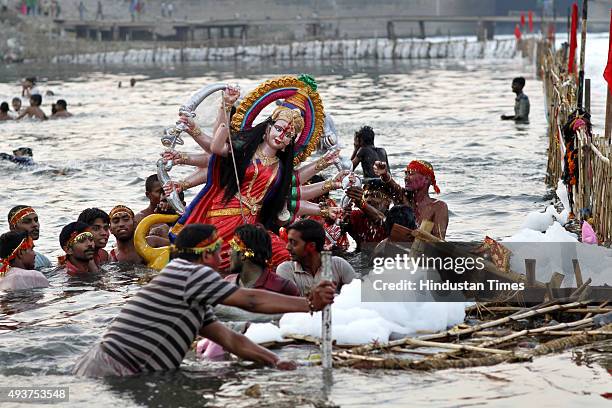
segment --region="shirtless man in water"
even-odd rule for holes
[[[39,94],[35,94],[30,96],[30,106],[17,116],[15,120],[19,120],[25,117],[30,117],[41,120],[47,120],[47,117],[40,107],[42,103],[42,96]]]
[[[434,223],[432,234],[442,239],[445,238],[446,231],[448,224],[448,208],[446,203],[440,200],[434,199],[429,196],[429,187],[433,185],[435,193],[439,193],[439,189],[436,183],[434,170],[431,164],[422,160],[413,160],[407,167],[405,173],[405,187],[403,188],[392,179],[388,172],[386,163],[379,161],[375,162],[373,167],[375,172],[393,193],[393,197],[395,204],[401,204],[408,205],[413,208],[418,223],[421,224],[423,220],[428,220]]]
[[[136,228],[136,224],[133,211],[127,207],[122,205],[118,205],[113,208],[109,214],[110,220],[110,230],[116,239],[117,246],[111,250],[109,255],[112,262],[123,262],[135,264],[145,264],[144,260],[138,255],[134,245],[134,233]]]
[[[72,117],[72,113],[68,112],[67,107],[67,103],[64,99],[59,99],[55,104],[56,111],[52,114],[51,119]]]

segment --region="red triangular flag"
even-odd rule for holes
[[[519,25],[520,24],[516,24],[515,28],[514,33],[515,36],[517,41],[520,41],[521,39],[521,31]]]
[[[532,33],[533,31],[533,13],[530,9],[528,12],[528,24],[529,32]]]
[[[520,22],[521,27],[524,27],[525,25],[525,14],[523,13],[521,13]]]
[[[603,75],[605,79],[608,83],[609,90],[612,92],[612,8],[611,10],[610,33],[609,45],[608,58],[607,64],[605,69]]]

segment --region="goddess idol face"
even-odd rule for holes
[[[295,130],[291,123],[283,119],[278,119],[269,126],[266,132],[265,141],[272,149],[277,150],[284,150],[291,142],[291,141],[295,136]]]

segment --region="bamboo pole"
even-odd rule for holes
[[[534,259],[526,259],[524,260],[525,264],[527,281],[527,287],[532,289],[535,285],[536,269],[536,260]]]
[[[577,287],[578,288],[580,288],[583,284],[583,280],[580,265],[578,259],[572,259],[573,268],[575,275],[575,279]]]
[[[570,298],[577,298],[585,291],[587,287],[591,284],[592,280],[590,277],[588,280],[581,285],[574,291],[570,294]]]
[[[555,352],[561,351],[568,348],[586,344],[593,341],[594,336],[590,336],[585,334],[578,334],[580,335],[570,336],[566,338],[556,339],[543,344],[537,347],[531,354],[533,356],[539,356]],[[612,331],[612,325],[608,325],[601,329],[607,331]]]
[[[579,109],[583,107],[584,76],[585,56],[586,39],[587,29],[588,1],[588,0],[583,0],[582,17],[581,15],[582,23],[581,42],[581,46],[579,68],[578,84],[577,105]]]
[[[449,337],[454,337],[458,338],[464,335],[473,333],[480,330],[495,327],[505,323],[539,315],[555,311],[560,311],[578,307],[579,306],[590,303],[590,301],[584,301],[580,302],[573,302],[565,304],[555,304],[537,309],[525,311],[525,312],[483,323],[465,329],[453,330],[453,329],[429,335],[422,336],[418,338],[407,337],[386,343],[375,343],[357,347],[350,349],[350,353],[361,354],[366,353],[371,351],[409,344],[411,340],[430,340],[441,339]]]
[[[321,342],[322,365],[324,369],[332,369],[332,332],[331,309],[331,304],[324,307],[322,314],[322,322],[321,331],[322,335]],[[321,278],[328,281],[332,281],[331,258],[331,251],[322,251],[321,253],[322,269]]]
[[[612,308],[608,307],[609,308],[603,307],[595,307],[593,308],[580,308],[568,309],[564,311],[567,313],[606,313],[612,311]],[[516,311],[523,310],[523,308],[514,306],[504,306],[500,307],[490,307],[485,310],[492,313],[497,312],[512,312]]]
[[[585,324],[592,324],[594,318],[588,318],[569,323],[564,323],[552,326],[544,327],[533,329],[527,329],[517,332],[511,334],[507,336],[501,337],[497,339],[492,340],[481,343],[478,347],[490,347],[505,343],[511,340],[521,337],[529,335],[534,334],[555,330],[567,328],[571,328]]]
[[[605,118],[605,137],[609,143],[612,143],[612,93],[610,90],[610,85],[607,85],[606,109]]]
[[[590,336],[601,336],[612,337],[612,332],[608,331],[600,330],[589,330],[585,331],[556,331],[544,332],[540,335],[563,336],[567,336],[582,335],[582,334]]]
[[[415,339],[408,339],[407,344],[419,347],[432,347],[464,351],[471,351],[487,353],[492,354],[512,354],[512,351],[494,349],[477,346],[473,346],[461,344],[447,343],[442,343],[436,342],[426,341]]]

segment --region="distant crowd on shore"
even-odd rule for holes
[[[58,99],[51,107],[51,113],[49,117],[41,108],[43,97],[40,90],[36,85],[36,77],[30,77],[23,80],[21,85],[22,87],[21,97],[17,96],[12,99],[10,108],[7,101],[0,102],[0,121],[16,120],[20,120],[24,118],[31,118],[41,120],[65,118],[73,115],[68,111],[66,99]],[[23,107],[22,102],[22,98],[27,98],[29,101],[29,107]],[[53,92],[48,90],[45,95],[48,96],[54,96]]]
[[[8,9],[12,9],[23,15],[34,16],[45,16],[55,18],[61,17],[61,6],[57,0],[19,0],[15,1],[5,0],[0,0],[0,10],[5,13]]]
[[[0,0],[0,12],[5,12],[12,10],[25,16],[42,16],[54,18],[67,17],[62,15],[63,11],[59,0]],[[98,0],[94,9],[89,9],[84,1],[74,2],[74,9],[78,14],[80,20],[92,19],[99,20],[104,20],[108,15],[104,10],[104,1]],[[144,0],[125,0],[128,12],[132,21],[137,21],[148,11],[147,2]],[[170,1],[160,3],[160,14],[162,18],[167,18],[171,19],[175,16],[176,8],[174,2]]]

